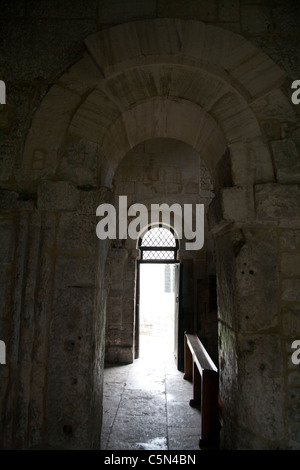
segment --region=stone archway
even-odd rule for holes
[[[180,241],[180,248],[177,259],[183,269],[184,291],[190,286],[189,292],[180,303],[185,316],[182,322],[182,330],[192,331],[199,323],[195,310],[196,296],[193,292],[197,272],[201,271],[201,276],[205,278],[207,259],[213,259],[212,248],[213,244],[207,228],[207,210],[214,196],[212,182],[207,168],[197,152],[187,144],[175,139],[160,137],[142,142],[129,151],[119,165],[113,179],[113,189],[117,205],[120,196],[126,195],[126,204],[128,208],[133,204],[142,204],[147,212],[147,222],[141,222],[147,225],[155,214],[151,210],[160,207],[162,223],[164,212],[165,222],[173,227]],[[138,331],[135,320],[138,316],[134,311],[137,304],[134,299],[137,291],[137,285],[139,252],[136,240],[127,239],[113,241],[109,256],[109,271],[112,282],[112,288],[107,300],[106,345],[106,362],[132,362],[138,353]],[[177,353],[178,367],[183,368],[183,333],[180,342],[180,354]],[[197,248],[189,244],[190,235],[197,225]],[[210,270],[215,276],[214,264],[212,260]],[[200,212],[203,207],[204,229]],[[204,248],[202,245],[202,234],[206,241]],[[216,347],[213,356],[217,358],[217,348]],[[188,211],[191,207],[193,209],[189,216]],[[123,331],[120,339],[119,331]],[[151,222],[158,223],[158,219]]]
[[[261,446],[269,448],[287,444],[291,438],[285,410],[286,396],[281,377],[285,366],[282,351],[284,336],[277,316],[281,304],[275,295],[282,280],[277,268],[278,250],[277,246],[278,228],[290,227],[286,219],[300,217],[289,208],[295,197],[297,187],[278,182],[281,162],[274,144],[272,156],[264,130],[274,114],[279,122],[286,120],[275,107],[277,101],[295,118],[280,87],[285,77],[281,69],[256,47],[236,34],[195,21],[160,19],[133,22],[104,30],[86,39],[87,53],[59,78],[44,99],[34,117],[24,150],[22,163],[16,174],[19,187],[36,189],[38,212],[26,213],[20,221],[42,257],[42,275],[36,288],[41,298],[40,308],[47,325],[42,340],[43,347],[39,350],[39,326],[35,327],[36,335],[29,337],[24,329],[20,341],[30,341],[36,356],[24,363],[20,377],[20,389],[26,389],[17,411],[13,411],[13,400],[7,403],[7,416],[13,414],[5,439],[9,443],[11,430],[18,425],[19,445],[24,447],[47,444],[54,447],[79,448],[98,448],[99,444],[105,312],[105,296],[104,269],[107,247],[97,246],[94,233],[95,209],[101,202],[111,200],[109,188],[115,169],[127,151],[140,142],[155,137],[173,137],[189,144],[202,156],[215,181],[216,195],[210,218],[211,228],[216,237],[220,308],[220,384],[224,410],[224,446],[237,448]],[[37,282],[35,271],[38,262],[36,256],[27,268],[27,294]],[[47,368],[29,388],[26,375],[29,368],[38,371],[40,363]],[[258,373],[264,385],[253,393]],[[26,250],[26,241],[17,240],[20,252]],[[59,335],[63,327],[67,332],[65,342]],[[35,411],[29,415],[27,410],[29,401]],[[50,295],[45,285],[48,279],[52,286]],[[80,364],[81,378],[73,374]],[[257,300],[253,314],[253,291]],[[267,287],[263,281],[264,276],[271,280]],[[25,310],[31,308],[28,296]],[[12,382],[18,372],[12,370]],[[263,355],[264,367],[259,366]]]
[[[284,80],[284,72],[262,52],[240,36],[224,30],[195,21],[173,20],[143,20],[125,24],[97,33],[86,39],[88,53],[57,81],[44,100],[36,114],[25,148],[22,168],[19,177],[20,181],[30,171],[33,178],[53,176],[59,165],[64,148],[71,138],[87,140],[98,144],[113,171],[125,152],[141,141],[154,137],[166,136],[180,139],[194,147],[203,156],[209,168],[214,169],[216,162],[223,154],[226,147],[239,142],[262,146],[258,151],[261,157],[260,179],[270,180],[272,173],[268,152],[263,153],[264,145],[260,142],[261,130],[254,111],[263,97],[277,89]],[[123,48],[120,43],[122,37],[128,37],[128,44]],[[143,126],[137,125],[143,116]],[[41,145],[37,147],[37,136]],[[48,150],[41,151],[42,146]]]

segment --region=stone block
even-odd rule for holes
[[[121,263],[123,264],[128,257],[128,252],[126,249],[122,248],[111,248],[108,253],[108,259],[116,261],[117,263]]]
[[[12,83],[8,82],[6,91],[7,99],[7,104],[4,108],[4,115],[8,114],[9,119],[5,131],[8,140],[13,140],[22,139],[26,134],[30,126],[32,109],[36,103],[38,92],[37,86],[24,83]],[[3,110],[0,115],[2,117]],[[2,118],[1,123],[2,125]]]
[[[251,3],[241,5],[241,20],[242,32],[246,34],[246,36],[265,34],[268,24],[272,23],[271,9],[264,8],[262,4],[255,4]]]
[[[106,29],[89,36],[85,39],[85,43],[89,51],[102,73],[106,76],[110,75],[114,71],[118,70],[120,63],[124,63],[134,58],[139,57],[141,53],[139,41],[137,36],[135,23],[131,22],[116,26],[113,31]]]
[[[298,371],[298,366],[293,365],[294,368],[295,366],[295,370],[293,370],[289,371],[288,376],[288,384],[299,388],[300,386],[300,375]],[[289,343],[289,347],[290,351],[289,352],[291,351],[290,345]],[[293,349],[292,352],[294,351]],[[291,363],[292,365],[292,362]]]
[[[96,233],[97,220],[95,216],[97,207],[105,200],[105,194],[100,190],[93,190],[91,191],[80,191],[80,203],[76,212],[71,211],[62,212],[59,222],[57,237],[57,245],[60,250],[80,250],[93,256],[96,252],[98,239]]]
[[[231,74],[244,86],[253,98],[257,98],[276,88],[284,82],[285,76],[284,71],[263,52],[256,49],[253,55],[250,57],[245,58],[244,62],[240,64],[235,68],[231,70]]]
[[[42,0],[38,2],[33,0],[29,0],[26,6],[26,12],[27,16],[41,18],[50,18],[54,19],[61,18],[67,19],[76,18],[74,19],[92,18],[96,16],[97,12],[98,4],[98,0],[89,0],[83,4],[80,0],[66,0],[63,2],[56,2],[50,3],[46,0]]]
[[[96,87],[103,78],[103,76],[101,72],[92,59],[88,53],[86,52],[76,63],[59,78],[58,83],[64,88],[74,91],[78,93],[82,96],[86,95],[90,90]]]
[[[120,195],[134,195],[135,193],[135,183],[131,181],[127,182],[121,182],[123,181],[119,182],[116,182],[115,185],[115,194]]]
[[[91,385],[92,379],[92,371],[94,359],[94,338],[89,321],[93,311],[93,297],[88,289],[70,289],[61,292],[57,297],[51,327],[49,345],[49,360],[46,397],[48,406],[46,410],[48,425],[48,442],[55,448],[82,449],[91,447],[88,441],[88,422],[90,418],[90,406],[93,394]],[[81,381],[79,377],[85,377],[85,380]]]
[[[168,166],[164,166],[160,168],[159,175],[159,180],[167,184],[170,183],[182,184],[182,175],[180,169],[175,167]]]
[[[208,209],[207,217],[208,227],[210,231],[217,231],[225,222],[223,218],[222,200],[220,196],[218,195],[213,198],[213,199],[209,206],[209,211]]]
[[[9,349],[10,335],[10,323],[9,319],[2,318],[1,311],[0,309],[0,340],[4,342],[4,348],[2,349],[6,351],[5,352],[6,363],[11,362],[12,359],[10,353]],[[0,367],[0,371],[1,369],[3,367]]]
[[[8,263],[13,260],[14,252],[15,233],[14,232],[14,221],[9,218],[2,218],[1,216],[0,221],[0,263]]]
[[[300,302],[300,280],[298,279],[284,279],[282,282],[282,300],[286,301],[295,302]]]
[[[299,189],[300,189],[299,185],[287,185],[271,183],[269,184],[261,184],[255,186],[255,195],[257,218],[262,221],[278,220],[285,223],[291,220],[300,219]]]
[[[229,98],[226,104],[231,115],[227,116],[226,118],[222,117],[223,113],[222,109],[218,110],[219,115],[219,119],[221,123],[222,128],[230,143],[240,142],[247,134],[248,140],[258,137],[260,132],[257,121],[253,113],[248,110],[250,109],[241,109],[240,103],[236,103],[236,99],[232,93],[231,99]]]
[[[272,149],[276,170],[276,175],[278,183],[298,183],[300,180],[300,157],[298,153],[294,142],[290,139],[286,139],[284,140],[274,141],[270,143]]]
[[[238,142],[229,146],[231,163],[232,178],[234,185],[243,186],[249,184],[254,183],[255,179],[255,171],[253,159],[253,152],[244,143]]]
[[[193,182],[190,183],[185,185],[183,191],[186,194],[193,194],[198,195],[199,193],[199,184],[194,182]]]
[[[156,0],[143,0],[142,2],[139,0],[132,0],[129,2],[125,2],[121,0],[103,0],[100,5],[99,12],[99,22],[104,25],[125,22],[131,20],[153,17],[153,19],[156,15]]]
[[[291,448],[297,450],[299,450],[300,448],[300,435],[299,426],[299,422],[293,422],[291,423],[290,436],[292,441]]]
[[[255,183],[259,183],[268,182],[273,180],[273,169],[271,157],[268,149],[260,138],[257,138],[246,144],[240,142],[229,145],[230,151],[231,167],[233,184],[237,186],[243,186]]]
[[[5,106],[1,105],[0,110],[0,125],[1,133],[9,134],[11,130],[14,126],[16,121],[16,111],[15,107],[9,104],[5,104]],[[7,94],[7,89],[6,92]]]
[[[157,18],[154,22],[148,21],[137,23],[136,28],[142,55],[148,55],[160,53],[161,54],[179,54],[181,49],[181,22],[175,18],[174,19],[170,18]],[[162,27],[163,24],[166,27]]]
[[[1,181],[5,181],[9,179],[11,177],[16,156],[17,152],[17,146],[14,144],[1,144],[0,149],[0,179]]]
[[[67,182],[61,181],[41,181],[38,188],[38,209],[46,211],[74,211],[78,209],[79,205],[79,191],[71,184]]]
[[[265,143],[261,136],[251,139],[250,147],[253,152],[253,157],[252,157],[255,169],[255,179],[256,183],[262,183],[267,182],[274,181],[274,175],[273,164],[270,152],[268,147]]]
[[[285,36],[293,36],[298,34],[299,29],[299,25],[298,20],[300,13],[299,4],[297,3],[289,4],[291,3],[281,1],[277,4],[275,8],[272,8],[273,21],[274,21],[278,30],[280,35]]]
[[[59,255],[57,258],[56,268],[55,283],[57,290],[70,290],[74,289],[79,291],[87,289],[91,293],[93,293],[95,289],[95,265],[94,258],[87,252],[79,251],[77,254],[75,249],[73,253]]]
[[[281,271],[284,277],[300,277],[300,253],[282,253],[281,258]]]
[[[35,209],[36,205],[35,196],[29,196],[20,194],[14,191],[4,190],[0,190],[0,209],[5,211],[24,210],[28,210],[30,211]]]
[[[276,314],[277,310],[277,294],[279,287],[279,270],[277,264],[277,245],[276,232],[269,230],[243,230],[244,237],[244,241],[236,259],[236,280],[235,291],[239,314],[239,330],[244,331],[253,332],[277,326],[278,318]],[[267,283],[264,281],[268,279]]]
[[[288,98],[286,93],[285,93],[279,88],[275,88],[265,95],[251,103],[251,107],[263,125],[270,120],[270,123],[273,123],[277,128],[277,121],[280,124],[279,135],[278,139],[270,139],[275,140],[282,138],[282,133],[287,122],[296,123],[297,121],[297,113],[295,107],[291,106],[291,102]],[[271,134],[278,133],[278,130],[274,131],[274,129]],[[281,123],[285,123],[283,127]],[[290,90],[290,83],[289,85],[288,84]]]
[[[55,74],[62,69],[62,64],[70,64],[78,54],[83,51],[82,42],[88,35],[94,33],[97,29],[97,25],[95,19],[72,19],[68,18],[68,27],[66,28],[66,19],[49,19],[22,17],[4,18],[1,15],[1,24],[3,43],[0,61],[2,70],[5,70],[6,78],[14,80],[17,76],[19,81],[35,79],[39,77],[47,79]],[[14,60],[10,59],[14,56]]]
[[[133,354],[133,348],[128,346],[127,347],[111,346],[107,346],[105,354],[105,360],[109,363],[129,364],[133,362],[134,359]]]
[[[82,139],[78,141],[70,141],[65,151],[58,172],[58,178],[64,181],[68,181],[81,186],[87,185],[96,186],[97,184],[97,160],[99,153],[99,148],[97,144]]]
[[[261,120],[261,125],[263,132],[263,134],[267,137],[265,138],[269,141],[277,140],[281,138],[281,132],[282,128],[280,120],[273,118],[275,119],[271,119]]]
[[[175,194],[177,195],[182,193],[183,189],[183,188],[182,184],[179,184],[171,182],[165,183],[160,181],[158,182],[153,182],[152,186],[154,191],[154,194]],[[147,194],[147,191],[146,193],[143,194]]]
[[[58,85],[54,85],[44,98],[38,110],[34,115],[27,137],[23,157],[22,167],[17,169],[15,173],[17,180],[30,179],[50,179],[54,176],[58,163],[58,155],[61,151],[60,146],[70,122],[66,117],[73,113],[75,108],[79,105],[81,98],[79,94],[66,89]]]
[[[113,298],[109,298],[107,302],[107,310],[108,314],[107,316],[106,339],[106,344],[111,344],[114,338],[118,337],[118,333],[115,330],[115,328],[121,328],[122,324],[123,310],[122,305],[116,305]]]
[[[289,304],[291,305],[286,305],[282,307],[281,315],[282,317],[283,330],[285,335],[290,336],[290,338],[296,338],[296,336],[300,338],[300,307],[295,304]],[[291,353],[291,342],[289,342],[288,347]]]
[[[9,0],[3,0],[2,4],[1,5],[1,12],[3,17],[13,15],[20,16],[24,16],[26,11],[26,4],[24,4],[23,0],[17,0],[13,2]]]
[[[70,127],[70,133],[88,141],[99,143],[102,139],[107,129],[112,121],[116,120],[120,112],[116,104],[109,98],[104,91],[95,88],[87,97],[77,110],[72,120]],[[105,113],[100,112],[105,108]]]
[[[9,319],[12,315],[12,305],[11,298],[13,286],[13,265],[10,263],[3,263],[5,264],[0,263],[0,275],[2,280],[0,290],[0,318],[5,318]],[[7,341],[10,336],[4,337],[0,335],[0,339]],[[0,330],[0,333],[4,333],[3,330]]]
[[[237,22],[241,19],[240,18],[239,14],[240,4],[239,0],[222,0],[218,5],[219,21],[232,22]]]
[[[293,251],[295,250],[300,251],[300,231],[298,230],[286,230],[280,233],[280,245],[283,251]]]
[[[216,254],[218,261],[218,271],[217,275],[218,293],[218,303],[220,307],[218,313],[220,321],[226,324],[234,330],[236,326],[236,317],[234,308],[235,302],[235,276],[234,267],[235,263],[234,258],[234,253],[232,249],[232,234],[228,232],[218,237],[216,245]]]
[[[293,422],[297,422],[299,425],[300,421],[300,390],[294,387],[291,387],[289,393],[289,401],[290,405],[288,411],[288,415]],[[300,436],[300,433],[298,433],[298,436]]]
[[[240,384],[239,392],[240,396],[236,404],[237,411],[239,418],[239,422],[258,436],[272,441],[279,441],[285,438],[285,422],[284,418],[285,398],[284,383],[282,379],[284,372],[284,368],[281,347],[280,336],[275,334],[255,334],[251,335],[239,336],[239,358],[238,365]]]
[[[222,191],[222,195],[223,215],[224,219],[240,221],[241,220],[250,220],[254,218],[254,204],[252,187],[245,188],[237,187],[233,187],[229,188],[224,188]]]
[[[191,0],[188,2],[183,2],[180,0],[158,0],[158,17],[171,17],[188,19],[204,21],[212,21],[216,20],[217,16],[217,6],[215,0],[210,1],[208,2],[204,0]]]
[[[238,363],[237,340],[236,336],[233,330],[221,321],[219,324],[219,360],[220,382],[220,395],[222,400],[234,415],[235,403],[237,396],[237,385]]]
[[[57,235],[57,247],[61,250],[75,250],[75,252],[81,251],[83,253],[95,254],[97,245],[96,226],[97,221],[93,221],[86,214],[70,212],[63,212],[60,217]]]

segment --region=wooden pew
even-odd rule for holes
[[[219,402],[218,370],[197,335],[185,333],[185,356],[184,379],[193,381],[193,397],[190,401],[190,406],[199,406],[201,410],[201,430],[199,442],[199,447],[206,447],[217,446],[219,442],[220,423]]]

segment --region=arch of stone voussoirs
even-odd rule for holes
[[[213,170],[215,162],[226,150],[226,140],[222,131],[214,119],[204,110],[193,102],[181,99],[172,100],[161,97],[153,97],[147,101],[139,103],[117,115],[115,120],[109,124],[107,128],[101,129],[96,123],[96,136],[93,136],[93,127],[91,122],[86,121],[84,127],[81,111],[75,116],[69,129],[70,134],[82,138],[94,141],[100,144],[112,170],[115,171],[124,156],[128,151],[139,143],[157,137],[166,137],[180,140],[188,144],[200,153],[210,169]]]
[[[229,144],[255,141],[256,148],[261,137],[259,123],[250,105],[278,87],[284,79],[283,71],[261,51],[240,36],[217,27],[206,25],[200,22],[171,19],[137,21],[117,26],[95,33],[86,39],[87,53],[63,75],[46,96],[35,116],[25,145],[23,166],[19,179],[30,172],[30,178],[54,177],[65,140],[73,137],[86,139],[99,144],[113,172],[128,150],[140,142],[155,137],[169,137],[178,139],[190,145],[199,152],[211,172]],[[267,160],[265,166],[271,166],[269,153],[265,148],[263,153],[261,142],[259,153]]]
[[[205,24],[200,21],[176,19],[156,19],[138,21],[122,24],[90,35],[85,42],[89,51],[105,78],[132,66],[167,62],[180,63],[211,71],[233,85],[250,102],[282,84],[285,74],[264,52],[239,35],[215,26]]]
[[[108,78],[98,87],[89,94],[74,115],[69,128],[70,134],[96,142],[102,146],[104,152],[114,169],[128,150],[140,142],[155,137],[170,137],[179,139],[193,147],[204,159],[209,169],[213,171],[217,161],[223,155],[227,145],[236,141],[256,139],[260,134],[260,129],[254,114],[245,99],[228,83],[206,71],[200,70],[194,67],[175,64],[161,65],[153,64],[127,69]],[[105,115],[101,115],[104,108],[106,111]]]

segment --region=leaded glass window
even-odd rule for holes
[[[141,252],[141,260],[151,262],[172,262],[176,261],[177,257],[177,253],[178,245],[177,241],[172,231],[163,227],[158,226],[149,229],[139,240],[139,248]]]

